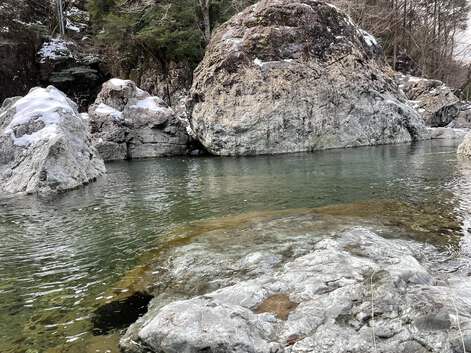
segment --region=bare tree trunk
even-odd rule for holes
[[[64,20],[63,11],[63,0],[56,0],[57,11],[58,17],[57,15],[59,26],[59,28],[61,36],[64,36],[65,34]]]
[[[210,0],[198,0],[199,6],[202,14],[203,20],[203,32],[204,38],[207,44],[209,42],[211,35],[210,11]]]

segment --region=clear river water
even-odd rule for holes
[[[383,210],[376,205],[405,205],[403,209],[395,209],[395,221],[406,226],[415,225],[425,236],[420,239],[426,242],[428,236],[439,239],[444,252],[453,251],[468,256],[468,221],[471,210],[471,162],[457,160],[455,143],[440,141],[408,145],[383,146],[290,155],[243,158],[175,158],[112,163],[107,165],[108,175],[92,185],[65,194],[47,197],[0,195],[0,353],[117,352],[118,332],[103,336],[93,334],[91,322],[95,310],[111,299],[109,291],[125,274],[149,261],[149,256],[142,256],[169,244],[167,235],[180,231],[191,230],[195,223],[207,221],[216,224],[227,217],[287,210],[310,209],[335,205],[349,205],[350,212],[358,211],[358,221]]]

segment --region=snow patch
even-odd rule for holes
[[[277,61],[270,61],[264,62],[257,58],[255,59],[254,60],[254,64],[262,68],[266,65],[281,63],[285,62],[286,63],[290,63],[294,61],[293,59],[285,59]]]
[[[103,103],[101,103],[96,107],[95,112],[98,114],[109,115],[115,120],[122,120],[123,114],[123,113],[115,109],[110,106]]]
[[[256,58],[254,60],[254,64],[260,67],[263,67],[263,63],[260,59]]]
[[[111,85],[112,85],[114,89],[121,89],[129,83],[132,82],[128,80],[124,80],[117,78],[113,78],[108,81]]]
[[[72,23],[74,22],[72,22],[68,19],[66,19],[66,26],[65,24],[66,29],[79,33],[77,32],[80,32],[80,28],[77,26]]]
[[[378,43],[375,37],[366,31],[362,29],[359,30],[365,42],[369,47],[373,47],[378,46]]]
[[[55,38],[48,42],[44,42],[38,53],[41,59],[40,60],[41,63],[45,63],[48,60],[56,60],[66,58],[71,58],[73,57],[68,45],[73,45],[73,42],[67,41],[57,38]]]
[[[71,114],[76,116],[76,111],[70,104],[65,95],[53,86],[45,88],[36,88],[32,90],[24,97],[15,102],[13,106],[16,111],[11,121],[4,131],[5,134],[10,134],[13,140],[15,145],[22,146],[27,146],[41,140],[54,138],[57,135],[58,125],[61,119],[61,114]],[[24,125],[29,123],[34,120],[43,122],[44,126],[43,128],[31,134],[26,134],[20,137],[15,137],[14,128],[20,125]]]
[[[140,100],[139,100],[133,105],[138,108],[150,110],[156,112],[165,112],[167,108],[162,107],[155,101],[159,99],[156,97],[147,97],[147,98]]]

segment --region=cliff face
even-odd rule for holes
[[[50,20],[52,9],[48,1],[22,0],[15,1],[11,0],[0,0],[0,16],[1,20],[0,29],[0,102],[8,97],[22,95],[26,94],[31,87],[37,84],[39,80],[39,65],[36,60],[36,54],[42,43],[42,35],[47,33],[47,26]]]

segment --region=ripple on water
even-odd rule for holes
[[[424,242],[436,237],[450,238],[457,232],[463,232],[471,207],[471,169],[468,163],[455,161],[455,146],[427,143],[414,146],[389,146],[286,156],[247,158],[181,158],[108,164],[108,176],[85,188],[61,195],[44,197],[1,196],[0,201],[0,326],[0,352],[15,353],[29,350],[41,352],[81,352],[91,349],[116,349],[117,334],[93,338],[91,316],[96,309],[125,291],[145,274],[146,265],[130,271],[136,275],[131,279],[128,271],[146,262],[158,251],[166,247],[178,246],[187,239],[219,229],[229,232],[241,226],[240,219],[232,222],[223,216],[243,214],[249,219],[252,212],[293,209],[307,209],[334,204],[357,204],[357,218],[364,218],[361,212],[372,214],[394,211],[375,207],[371,200],[392,200],[413,205],[414,212],[404,211],[388,224],[422,235]],[[287,218],[277,224],[277,232],[288,232],[299,219]],[[263,223],[251,222],[253,235],[263,233]],[[465,242],[463,236],[459,242],[442,241],[455,250]],[[124,275],[126,284],[117,285]],[[193,223],[205,219],[213,219],[208,222]],[[361,211],[360,204],[370,204]]]

